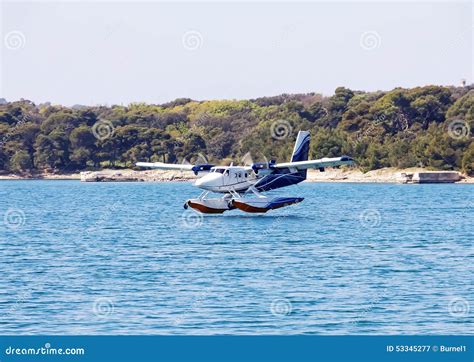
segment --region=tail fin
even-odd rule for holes
[[[291,159],[291,162],[304,161],[308,160],[310,140],[310,132],[308,131],[299,131],[298,135],[297,136],[294,148]]]

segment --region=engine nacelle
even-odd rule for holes
[[[269,174],[273,172],[274,166],[276,162],[275,160],[271,160],[270,162],[267,162],[253,163],[251,167],[256,174]]]
[[[196,176],[200,172],[209,172],[211,168],[215,166],[216,165],[208,164],[200,164],[192,167],[192,170]]]

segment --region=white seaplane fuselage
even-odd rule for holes
[[[211,168],[210,172],[202,177],[196,180],[194,184],[195,186],[204,190],[219,193],[240,192],[244,192],[257,182],[259,178],[252,169],[238,166],[216,166]]]

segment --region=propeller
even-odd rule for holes
[[[201,153],[198,153],[197,157],[194,163],[195,164],[207,164],[209,163],[207,158],[206,157],[206,156]],[[181,164],[186,165],[190,165],[191,163],[185,158],[184,157],[181,163]]]
[[[241,159],[242,164],[246,166],[252,166],[255,162],[251,153],[249,152],[247,152]],[[266,156],[262,154],[258,155],[262,157],[258,157],[260,158],[263,158],[262,162],[268,163],[268,160]]]
[[[208,164],[209,162],[206,156],[201,153],[198,153],[198,156],[196,162],[198,164]]]
[[[241,159],[242,164],[245,166],[251,166],[254,162],[252,156],[250,152],[247,152]]]

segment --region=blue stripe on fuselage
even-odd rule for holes
[[[271,174],[267,175],[258,181],[254,186],[260,191],[267,191],[292,185],[294,185],[305,180],[306,178],[306,172],[301,171],[292,173],[287,169],[283,169]]]

